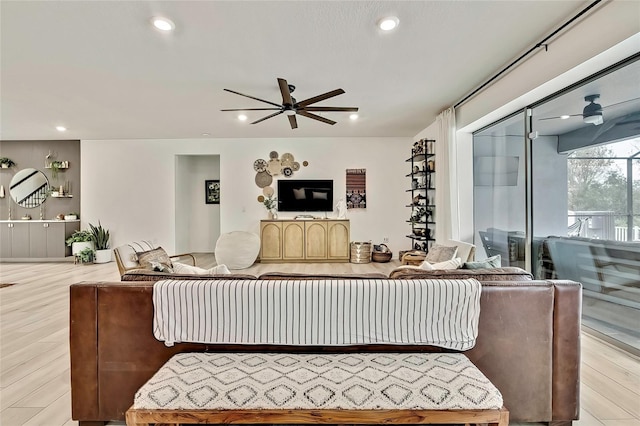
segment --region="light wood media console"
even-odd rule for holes
[[[282,220],[262,220],[260,227],[261,248],[260,253],[260,261],[264,263],[305,262],[348,262],[350,258],[350,224],[348,220],[330,219],[297,220],[291,219],[284,219]]]

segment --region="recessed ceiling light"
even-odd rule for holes
[[[353,121],[354,121],[358,119],[358,114],[352,114],[348,117]]]
[[[239,114],[237,118],[238,118],[238,120],[242,121],[246,121],[248,117],[244,114]]]
[[[162,17],[153,17],[151,20],[153,26],[159,30],[166,32],[167,32],[171,31],[175,29],[175,24],[170,20],[166,18]]]
[[[202,136],[210,136],[210,133],[202,133]]]
[[[560,116],[561,119],[565,120],[570,118],[570,115],[564,115]]]
[[[67,130],[67,128],[63,126],[56,126],[56,130],[60,131],[58,132],[63,132]]]
[[[384,31],[388,31],[392,30],[397,27],[399,23],[399,19],[394,16],[390,16],[392,17],[386,17],[379,20],[378,23],[379,28]]]

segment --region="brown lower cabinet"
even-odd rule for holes
[[[262,220],[260,228],[261,245],[260,260],[266,263],[271,262],[275,263],[294,262],[349,262],[350,225],[348,220],[320,219],[317,220]]]

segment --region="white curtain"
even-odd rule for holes
[[[459,240],[460,234],[458,201],[456,156],[457,148],[455,136],[456,128],[454,107],[450,107],[439,114],[437,118],[438,132],[438,137],[436,141],[436,213],[435,217],[436,241],[440,242],[451,239]]]

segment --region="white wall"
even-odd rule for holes
[[[175,214],[176,220],[175,224],[176,234],[175,249],[176,253],[197,252],[213,252],[217,240],[220,234],[220,204],[205,204],[205,180],[220,180],[220,157],[216,155],[177,155],[176,160],[176,178],[174,191],[176,195]]]
[[[381,242],[385,236],[389,238],[389,247],[395,252],[410,248],[410,240],[405,237],[410,226],[406,222],[410,213],[406,207],[410,197],[405,191],[411,185],[406,175],[411,170],[405,161],[409,156],[413,139],[405,138],[289,138],[285,139],[197,139],[175,140],[85,140],[81,142],[82,178],[82,223],[99,220],[112,231],[113,247],[138,239],[152,239],[170,252],[176,252],[176,203],[180,201],[173,189],[176,184],[176,156],[217,155],[220,159],[221,200],[220,209],[220,233],[238,230],[258,232],[260,220],[267,217],[266,209],[256,199],[263,191],[256,186],[253,162],[259,158],[267,159],[271,150],[281,153],[291,152],[299,162],[306,160],[310,163],[294,174],[295,179],[334,179],[334,203],[345,190],[345,169],[350,168],[365,168],[367,172],[367,208],[363,210],[349,210],[347,216],[351,221],[351,240]],[[198,229],[206,219],[201,218],[190,226]]]

